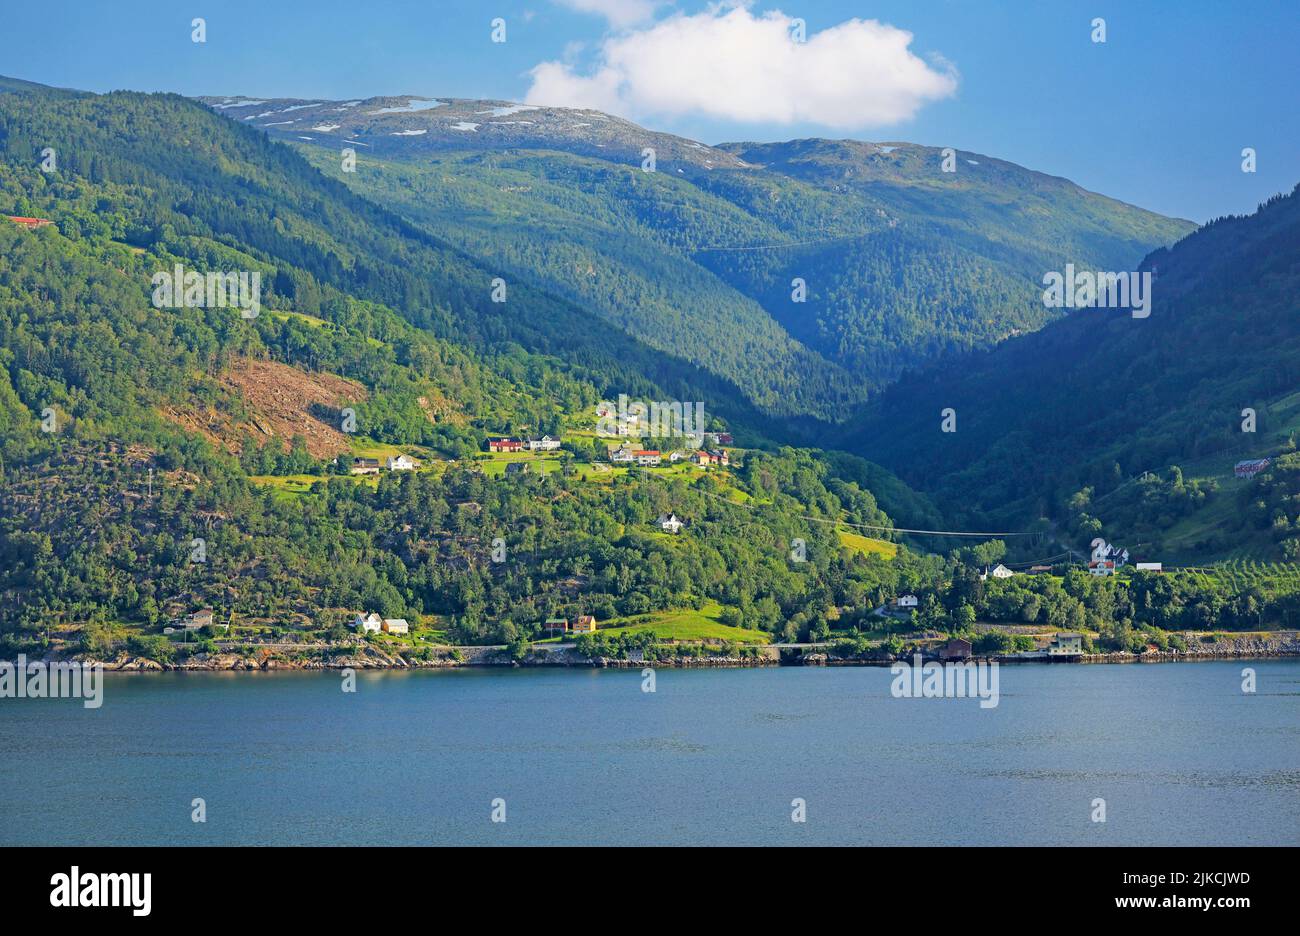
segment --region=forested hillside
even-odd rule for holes
[[[1140,320],[1121,310],[1082,309],[1032,335],[908,376],[865,413],[862,426],[846,440],[851,449],[894,468],[907,480],[938,495],[957,515],[981,513],[1011,523],[1048,515],[1065,522],[1076,541],[1102,535],[1113,541],[1141,541],[1156,558],[1166,549],[1183,558],[1211,559],[1236,553],[1275,559],[1295,552],[1284,543],[1292,518],[1277,516],[1277,484],[1287,484],[1293,473],[1275,474],[1264,520],[1280,524],[1273,540],[1241,531],[1241,524],[1258,515],[1252,485],[1263,483],[1233,478],[1235,461],[1293,452],[1300,419],[1295,392],[1300,383],[1300,338],[1295,301],[1300,275],[1300,196],[1294,191],[1263,204],[1255,215],[1214,221],[1169,249],[1153,252],[1141,266],[1155,275],[1151,315]],[[941,410],[956,410],[956,432],[941,432]]]
[[[797,239],[807,244],[787,251],[726,251],[707,254],[703,261],[723,278],[757,297],[791,333],[822,354],[881,384],[917,364],[956,352],[989,346],[1014,335],[1034,331],[1056,315],[1039,301],[1042,273],[1069,263],[1088,269],[1127,270],[1152,247],[1170,243],[1192,229],[1191,223],[1166,218],[1084,190],[1073,183],[981,154],[901,143],[879,144],[854,141],[802,140],[787,143],[722,145],[764,173],[793,181],[822,193],[829,203],[815,223],[800,225]],[[802,304],[789,302],[789,282],[796,276],[808,282],[808,301]],[[714,173],[702,184],[713,190],[730,185],[738,173]]]
[[[827,421],[865,398],[872,385],[798,343],[756,302],[693,261],[692,244],[754,236],[753,218],[724,199],[708,196],[684,181],[590,158],[525,152],[437,154],[417,162],[402,160],[379,164],[362,154],[357,174],[344,173],[337,153],[305,145],[301,151],[320,170],[454,243],[483,264],[511,280],[534,283],[603,319],[600,329],[610,335],[628,334],[659,350],[691,361],[706,372],[727,377],[764,415],[792,420],[809,414]],[[778,227],[764,224],[771,237],[781,237]]]
[[[39,92],[0,95],[5,151],[13,167],[3,183],[14,214],[38,214],[59,205],[59,226],[75,234],[80,227],[165,259],[187,255],[210,264],[237,262],[234,269],[262,269],[266,302],[331,321],[346,320],[337,295],[385,305],[427,333],[488,355],[525,353],[549,355],[550,369],[571,374],[601,387],[710,402],[712,412],[745,415],[752,409],[733,386],[667,354],[655,352],[619,331],[606,329],[592,315],[525,282],[506,282],[505,302],[492,302],[492,281],[499,272],[482,267],[439,239],[323,177],[290,150],[179,96],[124,93],[100,96]],[[58,152],[58,173],[40,172],[40,151],[48,146]]]

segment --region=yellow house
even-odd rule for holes
[[[572,626],[572,631],[580,633],[591,633],[597,631],[597,626],[594,616],[586,615],[579,615]]]
[[[1078,633],[1059,632],[1054,636],[1048,649],[1049,655],[1082,655],[1082,635]]]

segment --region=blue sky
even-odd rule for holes
[[[976,151],[1074,180],[1083,186],[1157,211],[1198,221],[1252,210],[1259,201],[1300,182],[1300,97],[1296,78],[1300,25],[1294,1],[1239,4],[1175,0],[1165,2],[913,0],[853,3],[823,0],[719,6],[688,0],[507,0],[432,2],[315,0],[309,3],[235,0],[117,0],[113,3],[1,0],[0,73],[69,88],[341,99],[400,93],[571,103],[601,102],[642,124],[712,143],[816,136],[914,142]],[[760,38],[793,16],[805,19],[808,42],[803,50],[770,49]],[[207,43],[192,43],[190,19],[206,18]],[[1242,148],[1257,150],[1258,172],[1241,172]],[[490,20],[506,20],[506,43],[492,43]],[[1106,19],[1106,43],[1090,39],[1095,17]]]

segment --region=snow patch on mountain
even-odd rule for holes
[[[406,105],[392,107],[387,107],[368,112],[369,115],[377,115],[418,112],[430,110],[441,106],[445,106],[444,102],[430,99],[411,99]]]
[[[523,112],[539,110],[539,106],[531,105],[514,104],[509,106],[490,108],[492,109],[475,112],[478,115],[490,115],[494,117],[500,117],[511,116]]]

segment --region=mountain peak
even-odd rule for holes
[[[224,115],[256,127],[277,138],[329,146],[363,146],[366,152],[389,157],[439,150],[487,150],[520,149],[559,150],[608,160],[640,164],[646,147],[654,150],[657,163],[706,171],[719,168],[741,169],[747,166],[739,155],[674,135],[649,130],[630,121],[595,110],[525,104],[501,100],[401,95],[344,100],[202,96],[199,101]]]

